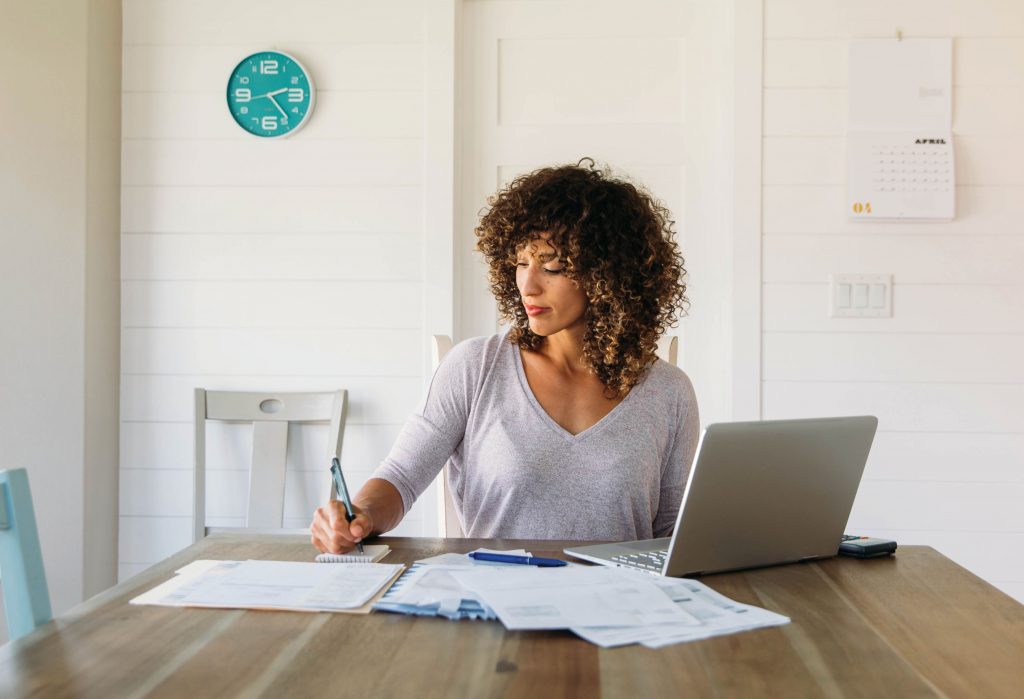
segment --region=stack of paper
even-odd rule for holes
[[[391,587],[381,600],[373,606],[377,610],[421,616],[442,616],[453,620],[462,619],[497,619],[493,610],[481,601],[479,597],[456,580],[453,573],[469,569],[518,568],[515,564],[476,561],[465,554],[447,553],[418,561]],[[477,551],[527,556],[531,554],[524,550],[504,551],[493,551],[489,549],[477,549]]]
[[[197,561],[179,570],[176,577],[130,601],[135,604],[368,613],[372,609],[415,615],[440,616],[452,619],[500,619],[509,630],[569,629],[588,641],[606,648],[638,643],[651,648],[788,623],[789,618],[754,606],[737,603],[694,580],[656,577],[623,569],[574,565],[552,568],[475,561],[462,554],[445,554],[418,562],[395,582],[405,566],[355,562],[344,565],[270,561]],[[499,552],[528,556],[523,550]]]
[[[699,621],[699,625],[672,624],[668,623],[645,626],[609,626],[573,627],[572,631],[586,640],[603,647],[610,647],[639,643],[649,648],[658,648],[677,643],[789,623],[788,617],[757,607],[738,603],[716,592],[700,582],[690,579],[658,578],[653,581],[677,606]]]
[[[417,563],[391,587],[381,600],[373,605],[376,610],[421,616],[442,616],[453,620],[462,619],[496,619],[494,612],[479,600],[477,596],[466,590],[452,577],[452,573],[462,568],[448,565],[426,565]]]
[[[344,565],[324,565],[316,563],[250,560],[246,561],[197,561],[179,570],[176,577],[132,600],[132,604],[172,606],[291,610],[298,611],[354,611],[369,612],[372,599],[400,574],[405,566],[368,563],[351,563]]]
[[[476,562],[462,554],[445,554],[418,562],[374,605],[374,609],[415,615],[442,616],[451,619],[499,619],[510,630],[569,629],[586,640],[604,648],[639,643],[651,648],[787,623],[789,618],[754,606],[737,603],[694,580],[656,577],[626,569],[570,565],[564,569]],[[525,551],[496,552],[528,555]]]
[[[478,594],[495,612],[504,625],[510,630],[551,629],[598,626],[635,627],[663,624],[682,626],[699,625],[699,621],[672,601],[655,583],[652,577],[609,568],[596,568],[577,566],[561,568],[538,568],[520,565],[517,570],[465,570],[454,572],[453,576],[468,589]]]

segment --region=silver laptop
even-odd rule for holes
[[[878,419],[872,416],[711,424],[702,434],[671,538],[565,548],[565,553],[597,564],[635,568],[654,574],[676,577],[757,567],[835,556],[841,541],[875,433]]]

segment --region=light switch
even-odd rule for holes
[[[886,293],[886,286],[883,284],[877,284],[870,284],[869,295],[869,306],[873,309],[880,309],[885,307]]]
[[[848,309],[851,305],[851,284],[839,284],[837,288],[837,305],[839,308]]]
[[[892,316],[892,274],[831,274],[830,279],[830,303],[829,316],[836,318],[846,318],[867,317],[876,318]]]
[[[868,285],[863,283],[853,284],[853,301],[852,306],[857,309],[862,309],[868,307]]]

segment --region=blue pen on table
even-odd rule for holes
[[[558,567],[568,565],[566,561],[556,559],[539,557],[504,554],[481,552],[472,552],[466,555],[476,560],[538,566],[541,567]]]
[[[356,518],[347,487],[342,473],[339,459],[333,456],[332,460],[331,471],[334,481],[336,490],[345,508],[347,521],[351,522]],[[364,547],[361,541],[356,544],[360,553],[364,553]]]

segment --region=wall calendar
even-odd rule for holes
[[[853,220],[952,220],[955,216],[955,174],[952,130],[952,41],[948,39],[855,40],[850,44],[847,149],[847,215]]]

